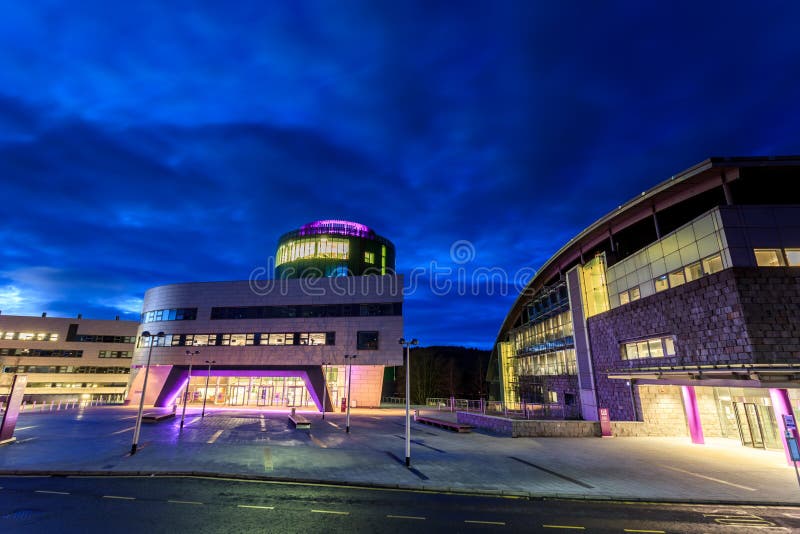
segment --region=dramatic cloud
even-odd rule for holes
[[[396,242],[400,272],[426,271],[415,291],[407,297],[406,329],[423,342],[489,346],[515,296],[515,278],[525,278],[580,229],[641,191],[709,156],[800,153],[796,124],[800,123],[800,42],[796,38],[797,5],[592,2],[303,2],[243,3],[143,1],[125,5],[103,2],[17,4],[4,6],[0,32],[0,182],[6,215],[0,230],[0,309],[5,313],[135,317],[144,290],[157,284],[183,281],[245,279],[273,253],[279,234],[317,218],[342,218],[366,223]],[[504,291],[482,284],[479,293],[431,289],[433,268],[449,268],[451,282],[478,269],[501,269],[509,275]],[[474,245],[473,254],[463,265],[450,258],[451,245],[461,239]]]

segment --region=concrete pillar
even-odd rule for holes
[[[783,415],[789,415],[794,416],[788,393],[786,389],[771,389],[769,390],[772,405],[787,460],[788,465],[792,466],[792,463],[788,446],[786,439],[786,431],[784,419]],[[798,439],[798,430],[793,430],[794,437]]]
[[[687,426],[689,430],[691,439],[693,444],[704,444],[704,436],[694,386],[681,386],[682,397],[687,421]]]

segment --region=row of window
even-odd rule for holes
[[[66,382],[68,383],[28,383],[27,388],[98,388],[121,387],[127,387],[127,382],[96,383],[95,383]]]
[[[336,317],[392,316],[402,315],[402,303],[398,302],[390,303],[366,303],[315,305],[254,306],[242,307],[212,307],[210,319],[258,319],[283,318]],[[141,322],[145,323],[157,321],[187,320],[195,320],[197,316],[197,308],[184,308],[180,309],[154,310],[141,314]]]
[[[56,333],[42,332],[0,332],[0,339],[7,340],[34,341],[58,341],[60,335]]]
[[[398,302],[386,303],[340,304],[314,305],[261,306],[245,307],[214,307],[211,311],[211,319],[253,319],[286,318],[334,317],[393,316],[402,315],[402,303]]]
[[[795,266],[800,266],[800,249],[754,249],[757,266],[762,267]]]
[[[3,367],[3,373],[48,373],[55,374],[59,373],[76,374],[130,374],[130,367],[99,367],[77,366],[38,366],[30,365],[26,366],[23,365],[19,366]]]
[[[566,311],[552,317],[518,329],[512,333],[512,340],[516,354],[524,352],[540,352],[554,350],[572,344],[573,330],[570,311]]]
[[[546,376],[573,375],[577,374],[577,369],[575,349],[566,349],[544,354],[534,355],[519,357],[515,363],[515,373],[519,376]]]
[[[341,238],[334,238],[326,236],[319,236],[317,237],[305,237],[288,241],[280,245],[277,252],[276,262],[276,266],[300,259],[322,258],[327,259],[340,259],[347,260],[349,257],[349,240]]]
[[[175,309],[168,309],[152,310],[141,314],[141,323],[160,321],[189,320],[196,320],[197,316],[197,308],[177,308]]]
[[[135,342],[136,336],[99,335],[78,334],[66,341],[74,342],[84,342],[107,343],[119,343],[132,344]]]
[[[675,350],[674,341],[672,337],[659,337],[625,343],[621,345],[621,359],[626,360],[652,358],[672,357],[676,355]]]
[[[149,347],[151,339],[155,340],[153,346],[267,346],[306,345],[335,345],[335,332],[322,332],[310,333],[293,332],[289,333],[255,333],[233,334],[168,334],[161,338],[155,337],[140,338],[138,347]],[[357,350],[379,350],[379,333],[375,331],[357,331]]]
[[[657,277],[654,281],[655,291],[658,292],[685,284],[706,275],[710,275],[723,270],[723,262],[720,254],[715,254],[664,275]],[[619,293],[620,305],[622,305],[640,299],[640,290],[638,286]]]
[[[131,358],[133,354],[129,351],[99,351],[98,358]]]
[[[286,333],[279,333],[195,334],[168,334],[162,338],[152,337],[153,338],[143,337],[139,339],[139,347],[150,347],[150,338],[155,340],[154,346],[260,346],[269,345],[273,346],[294,345],[335,345],[335,332],[292,332]]]
[[[83,354],[83,350],[59,350],[39,349],[17,348],[2,348],[0,351],[0,356],[28,356],[51,357],[71,357],[80,358]]]

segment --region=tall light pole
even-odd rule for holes
[[[350,407],[352,399],[351,398],[352,369],[352,360],[358,357],[355,354],[353,355],[344,355],[345,359],[348,360],[348,376],[347,401],[346,424],[346,433],[349,433],[350,429]]]
[[[208,386],[210,377],[211,365],[217,362],[214,360],[206,360],[205,363],[208,364],[208,371],[205,389],[203,399],[203,406],[202,411],[201,418],[204,418],[205,412],[206,403],[208,395]],[[216,394],[216,388],[215,391]]]
[[[157,339],[163,339],[166,334],[162,331],[152,336],[149,331],[143,331],[139,339],[147,338],[149,342],[149,349],[141,395],[138,413],[135,426],[133,440],[131,450],[131,455],[135,454],[137,450],[140,433],[143,411],[144,402],[149,373],[149,369],[153,346]]]
[[[329,362],[322,362],[323,370],[323,382],[324,386],[323,390],[322,409],[322,420],[326,419],[325,418],[326,405],[327,389],[328,391],[327,382],[327,367],[329,364]]]
[[[188,397],[188,392],[191,379],[192,363],[192,356],[201,354],[199,350],[195,350],[194,352],[187,350],[186,352],[189,362],[188,373],[188,377],[185,390],[183,402],[182,417],[181,415],[180,429],[182,429],[184,425],[185,414],[187,401]]]
[[[406,410],[405,433],[405,456],[406,466],[410,468],[410,384],[410,346],[414,346],[418,345],[418,339],[412,339],[406,342],[405,338],[400,338],[398,342],[405,347],[405,392]]]

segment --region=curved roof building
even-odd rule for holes
[[[391,241],[377,234],[368,226],[358,223],[340,220],[319,220],[303,225],[298,229],[284,234],[279,240],[276,256],[275,269],[276,278],[298,278],[352,276],[393,273],[395,268],[395,248]]]
[[[597,420],[600,409],[613,420],[642,422],[640,432],[668,435],[690,434],[694,440],[702,440],[702,433],[739,439],[746,445],[781,447],[781,417],[777,410],[797,402],[800,373],[800,193],[800,156],[711,158],[673,176],[606,214],[564,245],[539,270],[513,304],[498,333],[489,374],[497,397],[513,408],[533,410],[541,417]]]

